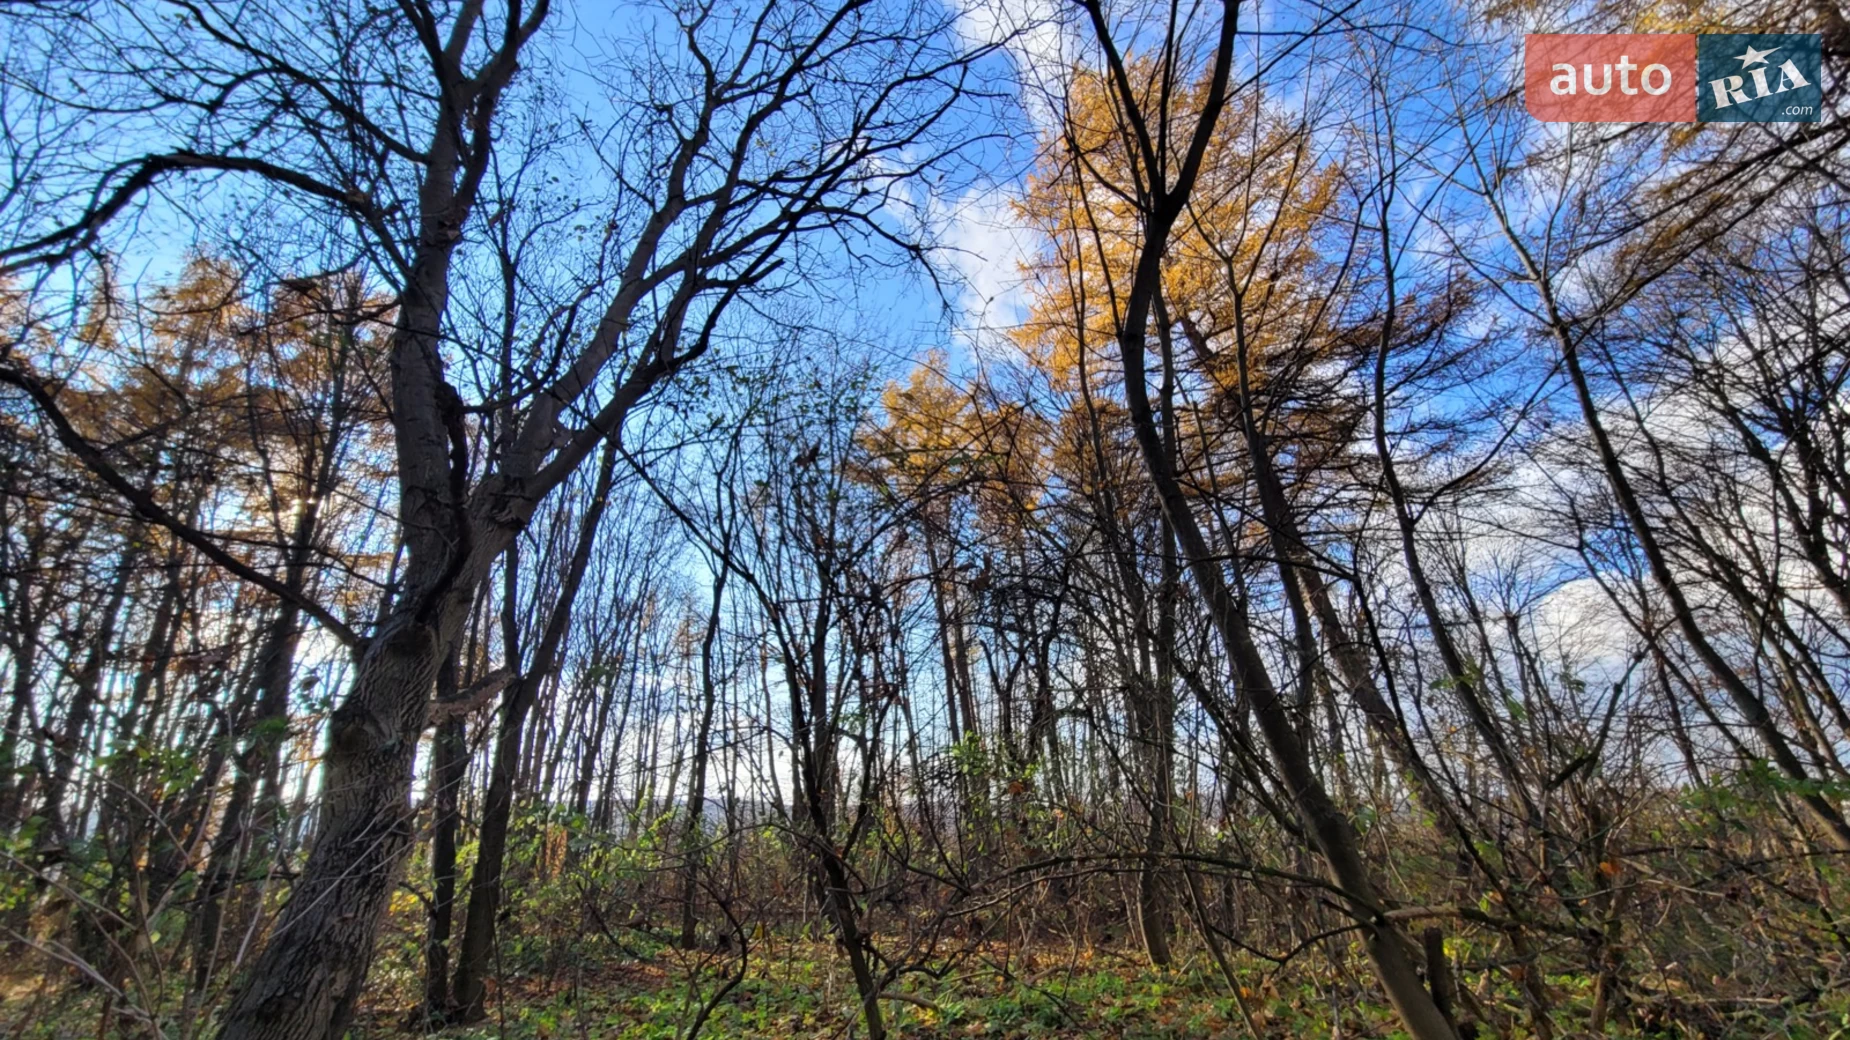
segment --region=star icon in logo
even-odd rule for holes
[[[1758,50],[1749,45],[1743,53],[1734,57],[1742,63],[1743,68],[1753,65],[1766,63],[1767,56],[1775,52],[1779,48],[1773,48],[1765,50]]]

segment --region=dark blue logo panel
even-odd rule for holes
[[[1820,122],[1822,113],[1821,38],[1818,34],[1741,34],[1704,34],[1697,38],[1698,89],[1697,118],[1703,122]]]

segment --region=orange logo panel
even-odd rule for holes
[[[1576,122],[1690,122],[1696,118],[1696,37],[1692,34],[1530,34],[1525,37],[1524,65],[1525,103],[1529,112],[1540,120]]]

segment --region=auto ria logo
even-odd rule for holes
[[[1820,122],[1822,109],[1821,38],[1818,34],[1529,34],[1525,40],[1525,104],[1537,119],[1558,122]]]

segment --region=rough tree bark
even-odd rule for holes
[[[472,76],[461,65],[482,12],[481,4],[466,6],[433,56],[444,92],[419,187],[419,238],[404,285],[389,351],[399,490],[399,523],[408,549],[400,599],[360,654],[353,688],[330,716],[316,840],[275,929],[221,1020],[221,1040],[338,1040],[345,1032],[371,963],[373,943],[412,833],[409,800],[416,745],[427,722],[440,659],[462,624],[476,585],[522,521],[518,505],[491,527],[470,515],[466,504],[467,458],[459,397],[444,379],[440,345],[452,260],[488,168],[495,110],[517,67],[516,56],[547,14],[548,0],[540,0],[523,21],[513,16],[502,43]]]

